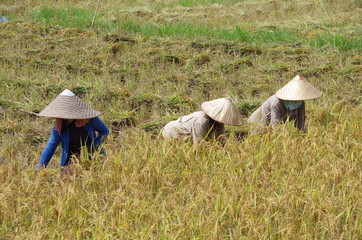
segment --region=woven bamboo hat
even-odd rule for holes
[[[285,100],[296,101],[312,99],[320,97],[322,93],[306,80],[303,76],[299,75],[298,75],[290,81],[283,87],[276,92],[276,96],[280,99]]]
[[[239,112],[237,108],[230,98],[228,97],[224,97],[226,98],[222,98],[202,103],[201,107],[202,111],[206,113],[209,117],[218,122],[223,123],[229,125],[239,125],[243,123],[242,117]]]
[[[66,89],[59,95],[44,109],[37,116],[50,117],[65,119],[88,119],[96,117],[100,115],[100,113],[92,108],[72,92],[70,90]]]

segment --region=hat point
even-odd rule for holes
[[[297,74],[294,78],[293,80],[305,80],[304,76],[300,74]]]
[[[59,95],[66,96],[74,96],[75,94],[71,91],[67,89],[66,89]]]

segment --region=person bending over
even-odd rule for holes
[[[274,127],[277,123],[284,123],[287,121],[293,121],[296,128],[305,131],[305,100],[317,98],[321,96],[321,92],[318,90],[301,75],[298,75],[276,92],[276,94],[270,97],[249,117],[248,122],[252,124],[251,133],[259,132],[263,127],[268,126]]]
[[[89,153],[90,153],[99,148],[105,137],[109,134],[109,130],[107,127],[99,117],[100,113],[92,108],[79,98],[72,92],[66,89],[43,110],[37,115],[39,116],[55,118],[55,123],[51,133],[50,137],[46,146],[40,157],[40,160],[36,167],[38,170],[47,166],[60,142],[62,145],[62,152],[60,162],[60,166],[63,167],[70,165],[72,156],[79,156],[81,151],[82,147],[86,147]]]
[[[224,124],[231,125],[240,125],[242,122],[242,118],[236,107],[230,98],[221,98],[218,99],[202,103],[201,107],[202,111],[198,111],[185,116],[183,116],[174,121],[172,121],[165,125],[161,131],[163,138],[167,140],[174,139],[181,139],[185,142],[189,141],[198,142],[204,139],[217,139],[220,135],[224,133]]]

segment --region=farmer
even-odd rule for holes
[[[183,116],[174,121],[172,121],[165,125],[161,132],[165,140],[166,139],[181,139],[185,142],[189,141],[198,142],[204,139],[215,139],[224,133],[224,124],[231,125],[240,125],[242,122],[242,118],[236,107],[230,98],[221,98],[218,99],[202,103],[201,107],[202,111],[198,111],[185,116]]]
[[[60,165],[61,167],[68,166],[71,162],[72,156],[79,156],[82,147],[86,147],[91,154],[96,149],[97,149],[104,139],[109,134],[109,130],[105,124],[98,118],[99,112],[93,109],[69,90],[65,90],[56,98],[43,110],[37,115],[40,116],[55,118],[55,124],[53,128],[48,142],[43,152],[40,157],[40,161],[35,168],[40,169],[47,166],[55,151],[60,142],[62,144],[62,151]]]
[[[257,132],[265,126],[270,126],[274,127],[277,123],[289,121],[294,121],[294,126],[300,130],[305,130],[305,105],[304,100],[313,99],[317,98],[321,96],[321,92],[318,90],[301,75],[297,75],[297,76],[276,92],[277,93],[268,99],[249,117],[248,122],[254,125],[251,130],[251,134]]]

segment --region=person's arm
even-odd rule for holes
[[[303,101],[302,107],[301,105],[299,109],[298,108],[298,112],[297,117],[295,121],[295,127],[296,127],[300,130],[305,131],[305,104]]]
[[[49,139],[47,144],[40,157],[40,160],[36,167],[37,170],[47,166],[53,155],[57,147],[61,141],[61,138],[59,134],[56,130],[57,129],[53,128]]]
[[[271,114],[270,125],[273,127],[282,120],[282,110],[280,104],[272,104],[270,108]]]
[[[192,134],[193,142],[199,142],[203,139],[204,139],[207,134],[209,130],[206,126],[196,122],[192,128]]]
[[[213,138],[218,139],[223,133],[224,135],[224,125],[223,123],[215,122],[214,123],[213,129],[214,128],[213,134]]]
[[[109,135],[109,131],[108,127],[104,124],[104,122],[97,117],[93,119],[92,118],[92,122],[93,130],[94,130],[99,133],[98,134],[98,135],[93,141],[94,146],[97,146],[101,144],[105,138]]]
[[[195,120],[192,124],[192,137],[194,142],[199,142],[204,139],[209,134],[210,128],[210,122],[206,114],[201,115],[203,116],[198,116],[196,122]]]

